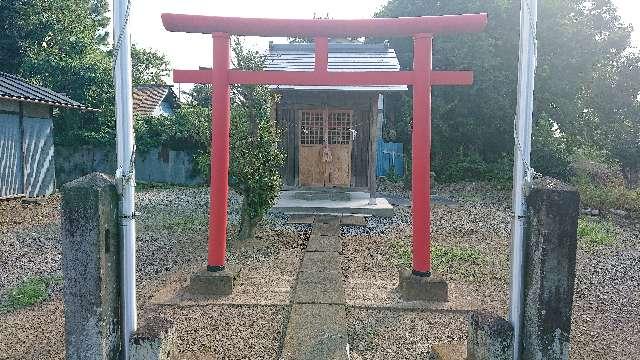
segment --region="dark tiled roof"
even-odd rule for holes
[[[355,72],[362,71],[400,71],[400,66],[395,51],[384,44],[340,43],[330,43],[328,50],[328,71],[351,71]],[[315,44],[307,43],[294,43],[290,44],[270,44],[269,53],[266,58],[265,71],[313,71],[315,60]],[[380,91],[406,91],[408,87],[404,85],[396,86],[392,85],[380,86],[295,86],[281,85],[270,87],[281,89],[310,90],[343,90],[348,91],[357,90]]]
[[[171,101],[175,103],[177,101],[177,97],[170,85],[154,85],[141,85],[134,87],[132,95],[133,97],[133,111],[134,115],[152,115],[153,112],[167,96],[171,96]]]
[[[54,106],[89,110],[93,110],[80,103],[73,100],[61,94],[46,88],[28,83],[23,79],[15,75],[0,72],[0,98],[29,102],[47,104]]]

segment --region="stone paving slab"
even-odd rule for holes
[[[339,236],[324,236],[312,235],[309,240],[307,245],[306,252],[335,252],[342,253],[342,242]]]
[[[315,216],[314,223],[331,225],[331,227],[336,226],[340,223],[341,216],[337,215],[321,214]]]
[[[321,271],[307,272],[304,271],[299,273],[296,287],[294,291],[293,299],[295,303],[333,304],[345,304],[343,276],[341,272],[319,272]]]
[[[332,223],[319,223],[317,222],[313,224],[312,229],[312,235],[340,236],[340,230],[339,221],[337,217],[335,217],[336,220]]]
[[[341,258],[337,252],[305,252],[302,262],[300,271],[305,272],[341,272],[341,265],[342,263]]]
[[[341,225],[360,226],[366,226],[366,218],[365,216],[357,215],[343,215],[340,220]]]
[[[314,221],[314,215],[306,214],[292,214],[287,221],[288,224],[312,224]]]
[[[348,340],[346,329],[346,310],[344,305],[312,304],[293,304],[283,347],[283,360],[317,360],[321,359],[336,360],[348,360],[346,349]]]

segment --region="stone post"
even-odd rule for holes
[[[65,184],[62,189],[62,213],[61,238],[63,255],[62,260],[62,267],[64,275],[64,297],[65,333],[66,360],[109,360],[118,358],[121,346],[120,313],[120,256],[117,194],[113,179],[101,173],[93,173]]]
[[[555,180],[546,178],[534,183],[531,191],[527,198],[528,214],[526,234],[524,299],[522,360],[565,360],[569,358],[571,317],[574,289],[577,237],[577,223],[579,212],[579,196],[576,190]]]
[[[472,311],[469,315],[468,335],[467,344],[467,360],[513,360],[513,328],[511,324],[503,318],[493,314],[477,311]]]
[[[175,340],[176,336],[174,323],[169,319],[160,316],[156,316],[144,322],[137,331],[133,333],[130,339],[129,358],[126,360],[169,360],[173,358]]]

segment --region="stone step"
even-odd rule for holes
[[[312,230],[311,234],[314,235],[336,236],[340,236],[340,229],[339,220],[336,218],[335,222],[331,223],[327,223],[315,222],[312,226]]]
[[[348,360],[347,351],[346,310],[344,305],[310,304],[293,304],[284,342],[282,359],[287,360],[316,360],[320,359],[335,360]]]

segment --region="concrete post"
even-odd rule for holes
[[[555,180],[545,178],[534,183],[531,191],[527,198],[527,224],[526,231],[524,301],[522,360],[565,360],[569,358],[571,317],[574,289],[577,237],[577,223],[579,212],[579,196],[576,190]]]
[[[121,348],[120,309],[120,256],[117,194],[113,179],[101,173],[93,173],[63,185],[62,191],[62,225],[61,236],[63,256],[62,265],[64,276],[64,297],[66,360],[106,360],[117,359]]]
[[[513,360],[513,328],[511,324],[501,317],[485,312],[474,311],[469,314],[468,336],[467,343],[467,360]]]

